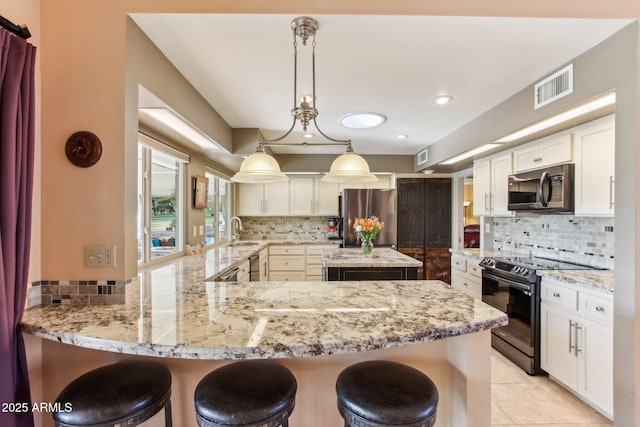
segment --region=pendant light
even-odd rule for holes
[[[230,180],[237,182],[274,182],[289,179],[286,175],[281,172],[279,164],[273,157],[264,152],[264,146],[310,146],[343,145],[347,147],[345,153],[335,159],[331,166],[330,172],[322,179],[326,181],[343,182],[369,182],[376,181],[377,177],[370,172],[367,162],[360,156],[353,152],[350,140],[342,140],[329,137],[319,127],[316,120],[319,113],[316,106],[315,51],[316,44],[315,36],[320,24],[314,19],[309,17],[298,17],[291,22],[293,37],[294,58],[293,105],[291,112],[293,119],[290,129],[283,135],[275,139],[259,141],[256,152],[244,160],[239,171]],[[303,46],[307,46],[307,42],[311,38],[312,54],[312,96],[303,96],[298,107],[297,84],[297,61],[298,37],[302,42]],[[301,123],[303,132],[307,133],[309,125],[313,124],[319,133],[332,143],[286,143],[276,144],[292,132],[298,119]]]

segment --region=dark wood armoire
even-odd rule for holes
[[[398,212],[397,228],[398,242],[398,250],[423,262],[423,269],[418,271],[418,279],[435,279],[450,283],[450,269],[451,265],[449,248],[451,247],[451,178],[399,178],[397,182]]]

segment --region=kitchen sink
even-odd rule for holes
[[[261,243],[255,242],[232,242],[234,243],[229,243],[228,246],[233,247],[254,246],[256,246],[260,244]]]

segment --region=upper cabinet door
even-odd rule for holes
[[[491,158],[491,186],[490,209],[492,216],[512,216],[514,213],[508,210],[508,177],[512,172],[512,158],[511,153],[501,155]]]
[[[475,216],[481,216],[490,215],[490,201],[489,201],[491,194],[491,164],[489,159],[482,159],[474,162],[473,171],[473,212]]]
[[[311,178],[306,178],[300,177],[298,178],[291,178],[290,183],[290,215],[314,215],[314,180]]]
[[[561,163],[571,162],[572,158],[571,132],[559,136],[555,135],[551,137],[525,145],[521,148],[513,150],[513,172],[519,172]]]
[[[264,215],[263,184],[248,184],[242,183],[238,185],[238,216],[260,216]]]
[[[578,128],[574,132],[575,185],[575,215],[580,216],[614,216],[615,168],[615,119],[612,115],[605,118]]]
[[[323,181],[319,178],[314,179],[315,201],[315,214],[318,215],[337,216],[339,212],[338,200],[340,191],[339,183]]]
[[[263,207],[264,215],[273,216],[285,216],[290,214],[289,205],[290,202],[289,181],[283,181],[285,182],[280,182],[264,184],[264,198]]]

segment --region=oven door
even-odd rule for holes
[[[535,338],[536,313],[535,294],[536,284],[519,282],[489,271],[485,267],[482,274],[482,301],[507,314],[509,321],[507,325],[493,329],[492,333],[496,335],[530,357],[535,357],[536,336]]]

